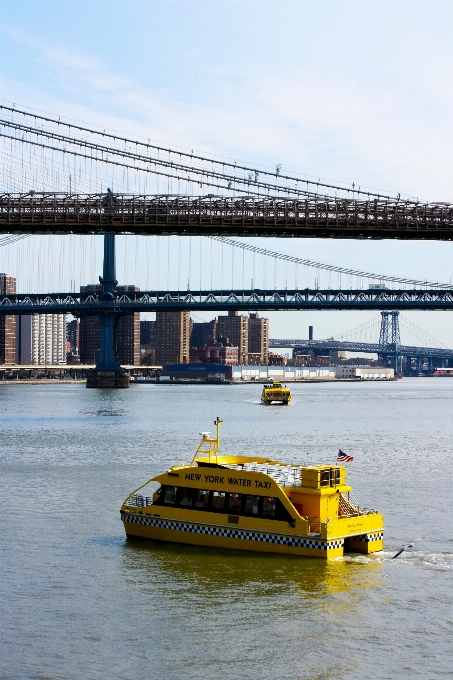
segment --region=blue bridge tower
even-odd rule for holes
[[[401,344],[399,322],[399,311],[381,311],[381,323],[379,343],[381,348],[378,355],[379,360],[386,364],[391,363],[395,371],[395,377],[402,373],[402,361]]]

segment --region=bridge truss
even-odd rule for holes
[[[318,354],[340,351],[380,354],[381,355],[393,355],[395,351],[394,344],[390,343],[384,344],[376,343],[354,342],[331,340],[321,340],[283,339],[269,339],[269,347],[275,349],[292,348],[299,352],[309,351],[311,350]],[[399,345],[398,352],[401,356],[408,357],[435,358],[453,360],[453,349]]]
[[[236,196],[226,197],[210,195],[202,197],[180,196],[143,196],[118,194],[74,195],[32,192],[27,194],[0,194],[0,233],[79,234],[109,233],[149,235],[181,235],[358,238],[453,240],[453,209],[452,205],[426,204],[377,199],[361,200],[319,197],[276,197]]]
[[[106,299],[100,286],[99,293],[12,294],[8,295],[0,295],[0,314],[69,313],[76,315],[98,314],[110,311],[121,314],[138,312],[175,311],[210,311],[215,312],[233,310],[244,311],[359,310],[453,310],[453,291],[445,290],[381,290],[377,289],[335,290],[238,290],[222,291],[218,290],[186,291],[137,291],[125,293],[116,293],[114,299]]]

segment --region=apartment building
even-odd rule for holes
[[[247,365],[248,361],[249,328],[248,317],[244,316],[239,316],[237,311],[230,311],[227,316],[219,316],[217,322],[217,337],[223,344],[227,343],[238,348],[238,363]]]
[[[17,363],[17,354],[16,350],[17,338],[17,317],[13,315],[0,315],[0,364],[13,364]],[[0,273],[0,294],[7,295],[16,293],[16,278],[8,275],[4,273]]]
[[[18,363],[27,365],[31,364],[42,365],[53,365],[66,363],[67,337],[66,314],[34,314],[32,315],[21,315],[18,319]]]
[[[189,311],[182,312],[156,312],[156,365],[177,364],[185,364],[190,362],[190,340],[192,324]]]

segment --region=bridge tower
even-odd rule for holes
[[[99,317],[101,333],[100,340],[100,352],[96,367],[88,373],[86,388],[130,388],[130,375],[119,365],[116,348],[116,339],[118,322],[123,313],[115,304],[117,283],[116,276],[115,233],[104,233],[104,249],[103,276],[99,278],[102,288],[100,299]],[[115,197],[111,190],[107,188],[107,193],[102,200],[104,213],[113,214],[115,207]]]
[[[115,304],[117,283],[116,276],[115,245],[115,234],[104,234],[104,251],[103,276],[99,278],[102,288],[100,309],[98,314],[100,323],[101,334],[100,339],[100,352],[96,367],[88,373],[86,388],[126,388],[130,386],[130,375],[119,365],[116,348],[116,337],[118,321],[122,313]]]
[[[379,360],[385,363],[391,362],[395,372],[395,377],[402,372],[402,359],[399,320],[399,311],[381,311],[381,323],[379,343],[381,349],[378,355]]]

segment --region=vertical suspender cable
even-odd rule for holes
[[[157,279],[156,290],[160,290],[160,235],[157,235],[157,246],[156,250],[157,256],[157,265],[156,269],[157,273]]]
[[[200,284],[199,289],[201,292],[202,288],[202,242],[202,238],[200,235],[199,240],[199,264]]]
[[[167,290],[170,290],[170,236],[167,236]]]

